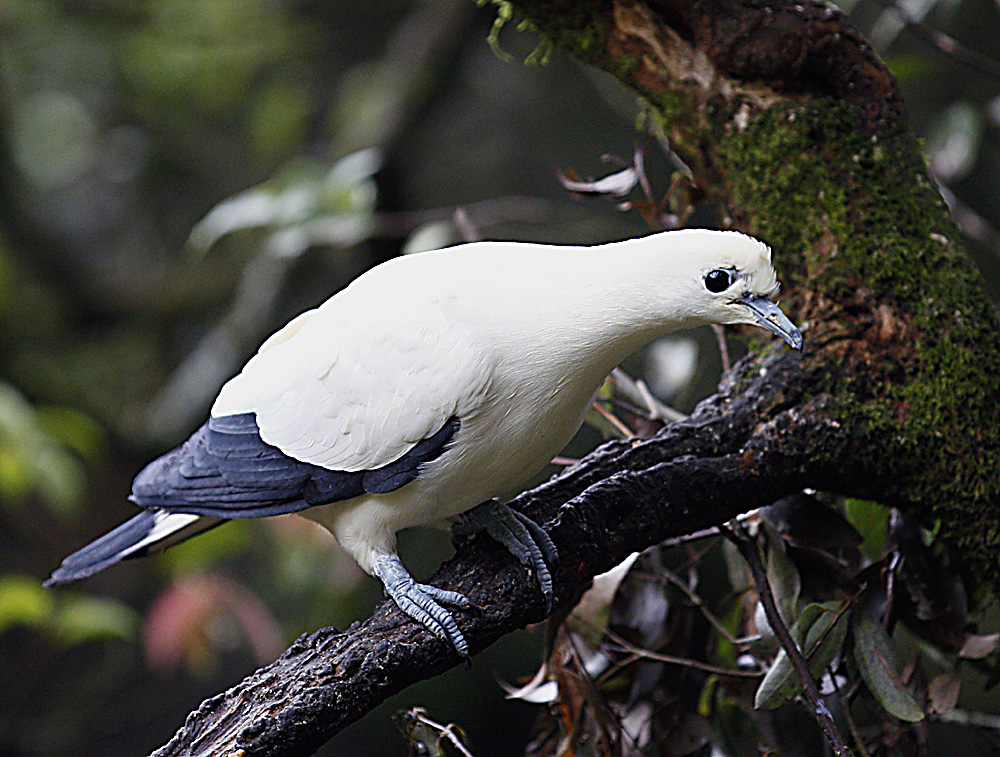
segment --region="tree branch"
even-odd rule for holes
[[[688,421],[668,427],[663,434],[646,442],[610,442],[551,481],[517,498],[514,503],[544,523],[560,551],[561,566],[554,576],[558,602],[567,602],[591,577],[612,567],[627,555],[670,537],[723,521],[800,489],[805,478],[825,477],[810,467],[819,444],[827,453],[841,444],[838,432],[824,418],[821,399],[811,403],[808,413],[781,407],[795,387],[761,376],[757,366],[746,360],[736,368],[756,374],[740,395],[720,394],[702,403]],[[450,650],[387,601],[380,604],[371,618],[344,631],[327,628],[301,638],[277,660],[223,694],[205,701],[156,757],[233,754],[242,749],[256,757],[309,754],[332,736],[385,699],[414,682],[440,674],[461,662]],[[533,579],[502,548],[487,538],[475,537],[431,577],[430,582],[464,592],[484,611],[457,617],[474,655],[507,633],[544,618],[543,603]],[[767,359],[765,375],[798,377],[799,356],[782,349]]]
[[[955,243],[957,233],[930,179],[917,142],[907,128],[899,94],[890,75],[842,15],[817,0],[777,0],[766,4],[726,0],[513,0],[537,31],[559,48],[612,73],[641,93],[705,196],[716,201],[733,225],[769,241],[799,321],[807,326],[804,353],[776,350],[741,362],[687,421],[673,424],[652,440],[608,443],[560,476],[515,500],[549,531],[563,558],[554,576],[557,600],[566,604],[590,578],[658,541],[718,523],[806,487],[883,500],[927,521],[939,519],[940,533],[998,587],[995,560],[1000,531],[982,526],[1000,520],[1000,403],[996,403],[996,376],[1000,374],[1000,329],[974,273]],[[300,639],[279,659],[223,694],[205,701],[157,756],[251,754],[255,757],[307,754],[392,693],[458,664],[452,651],[385,602],[370,619],[343,632],[328,628]],[[485,610],[457,618],[474,654],[509,631],[542,619],[544,612],[535,584],[501,547],[478,537],[436,572],[431,581],[463,592]]]
[[[749,567],[768,622],[780,643],[803,685],[803,694],[809,704],[813,714],[827,738],[836,757],[852,757],[837,730],[833,717],[826,705],[810,670],[808,662],[782,619],[755,541],[738,521],[734,521],[732,529],[723,524],[720,529],[741,553]]]

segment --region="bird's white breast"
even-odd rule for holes
[[[659,333],[682,326],[689,315],[673,290],[648,273],[658,258],[658,242],[639,240],[607,248],[554,248],[530,245],[484,244],[397,259],[370,271],[315,311],[301,316],[275,335],[221,393],[212,414],[255,412],[262,438],[295,459],[338,470],[366,470],[393,462],[457,414],[461,424],[445,452],[426,465],[416,479],[396,491],[308,509],[302,513],[328,526],[366,570],[372,554],[392,548],[398,529],[440,521],[520,486],[559,453],[580,426],[591,396],[609,370],[630,352]]]

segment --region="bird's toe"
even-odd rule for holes
[[[489,501],[478,506],[463,516],[462,531],[484,530],[504,546],[526,567],[534,573],[546,603],[546,611],[550,613],[554,605],[554,586],[550,566],[558,565],[558,551],[546,532],[528,516],[512,509],[508,505],[495,501]]]
[[[462,609],[481,609],[470,600],[465,595],[458,592],[441,589],[431,585],[423,584],[416,584],[417,588],[437,601],[442,604],[455,607]]]
[[[462,594],[415,582],[399,560],[398,555],[378,555],[373,562],[373,571],[382,581],[386,591],[402,611],[421,624],[435,636],[452,645],[457,653],[469,662],[469,647],[453,616],[441,605],[445,604],[462,608],[473,607],[472,603]]]

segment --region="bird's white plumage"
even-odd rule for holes
[[[722,266],[739,270],[744,279],[738,287],[770,295],[778,289],[767,246],[738,233],[686,230],[596,247],[563,247],[510,243],[480,243],[395,259],[371,270],[317,309],[298,317],[269,339],[242,372],[224,387],[211,411],[214,416],[254,411],[262,438],[295,459],[337,470],[353,471],[377,468],[397,459],[456,415],[462,424],[449,449],[402,490],[309,509],[302,514],[326,524],[367,571],[372,554],[394,549],[396,530],[449,518],[521,484],[556,455],[580,427],[592,394],[609,370],[636,348],[665,332],[711,322],[754,322],[745,309],[706,294],[702,277],[711,268]]]
[[[184,513],[169,513],[165,511],[157,511],[154,515],[153,525],[144,538],[132,545],[130,552],[136,552],[151,545],[157,544],[172,534],[198,521],[202,517],[197,515]]]
[[[306,474],[331,485],[324,503],[301,511],[328,528],[365,571],[378,576],[401,608],[467,655],[468,649],[460,630],[442,604],[469,607],[462,595],[416,584],[396,556],[396,533],[404,528],[447,520],[520,486],[556,455],[580,427],[593,395],[609,371],[636,348],[668,332],[710,323],[757,323],[800,348],[802,335],[769,299],[778,292],[767,246],[739,233],[684,229],[596,247],[564,247],[511,243],[479,243],[395,259],[369,271],[321,306],[298,317],[268,339],[239,375],[225,385],[211,411],[214,417],[251,415],[259,434],[223,442],[227,429],[247,429],[246,423],[206,425],[187,444],[153,462],[137,479],[133,497],[156,512],[136,517],[66,559],[49,581],[60,583],[84,577],[128,555],[172,543],[213,526],[228,516],[225,503],[201,516],[184,513],[190,492],[203,485],[216,495],[243,504],[255,486],[276,499],[259,503],[269,514],[303,507],[309,479],[286,489],[302,472],[286,458],[340,472],[366,472],[363,476]],[[553,585],[541,552],[554,556],[555,548],[535,523],[503,506],[490,505],[478,520],[534,570],[549,604]],[[430,443],[401,478],[392,479],[406,465],[379,471],[446,426],[450,418],[459,422],[443,450]],[[262,440],[285,456],[257,447]],[[343,481],[342,500],[331,494]],[[369,478],[380,483],[349,488]]]
[[[423,287],[408,290],[394,285],[391,277],[362,277],[318,309],[302,315],[269,339],[243,371],[223,388],[212,410],[214,416],[254,411],[262,438],[295,459],[336,470],[353,471],[375,469],[399,458],[420,441],[434,433],[451,417],[475,401],[489,378],[467,328],[447,319],[447,292],[434,293]]]
[[[254,411],[262,438],[295,459],[333,469],[351,471],[375,468],[394,461],[456,414],[467,415],[486,398],[498,368],[511,385],[497,407],[504,414],[516,413],[528,401],[536,403],[526,411],[552,413],[537,404],[546,398],[524,388],[543,383],[541,394],[557,392],[570,376],[546,376],[551,371],[589,372],[591,382],[649,337],[648,319],[654,333],[720,318],[691,296],[685,309],[682,288],[671,298],[671,270],[685,271],[700,253],[706,266],[725,265],[758,271],[757,290],[770,294],[777,288],[767,247],[737,233],[696,231],[670,232],[672,245],[665,245],[661,235],[599,247],[581,248],[505,243],[483,243],[396,259],[370,271],[320,307],[299,316],[265,342],[257,355],[224,387],[212,409],[213,416]],[[685,286],[700,296],[701,281],[695,275]]]

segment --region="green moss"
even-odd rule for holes
[[[870,328],[870,343],[860,343],[844,362],[866,361],[874,371],[831,373],[827,389],[834,397],[841,420],[874,449],[886,449],[885,459],[870,461],[872,473],[898,482],[895,495],[911,504],[927,523],[940,518],[945,538],[983,554],[984,547],[1000,545],[1000,535],[982,528],[983,518],[1000,502],[1000,411],[997,400],[1000,359],[996,319],[970,264],[954,245],[958,235],[932,183],[914,137],[904,126],[875,137],[860,134],[848,107],[832,101],[775,108],[754,118],[742,132],[734,129],[720,137],[714,159],[726,180],[722,192],[743,223],[773,246],[783,280],[803,292],[805,283],[818,304],[858,301],[858,310],[836,314],[813,312],[806,315],[830,321],[877,315]],[[914,343],[916,359],[900,365],[893,362],[893,354],[907,354]],[[859,385],[859,374],[869,381]]]
[[[638,57],[629,53],[624,53],[617,59],[615,69],[613,74],[620,79],[627,79],[630,74],[639,68],[640,62]]]
[[[574,2],[562,0],[536,7],[532,5],[520,6],[509,0],[477,0],[477,4],[485,6],[488,2],[497,7],[496,17],[486,40],[495,53],[506,60],[511,60],[511,56],[500,47],[499,35],[504,26],[515,18],[515,12],[521,17],[516,26],[517,30],[535,33],[539,38],[539,45],[524,61],[525,65],[546,64],[556,48],[597,66],[607,63],[608,59],[605,49],[605,30],[607,22],[596,2]]]
[[[547,3],[518,5],[518,11],[525,17],[520,27],[533,31],[544,38],[554,47],[601,68],[605,68],[609,60],[605,47],[606,29],[609,22],[599,3],[586,0],[557,0]]]

